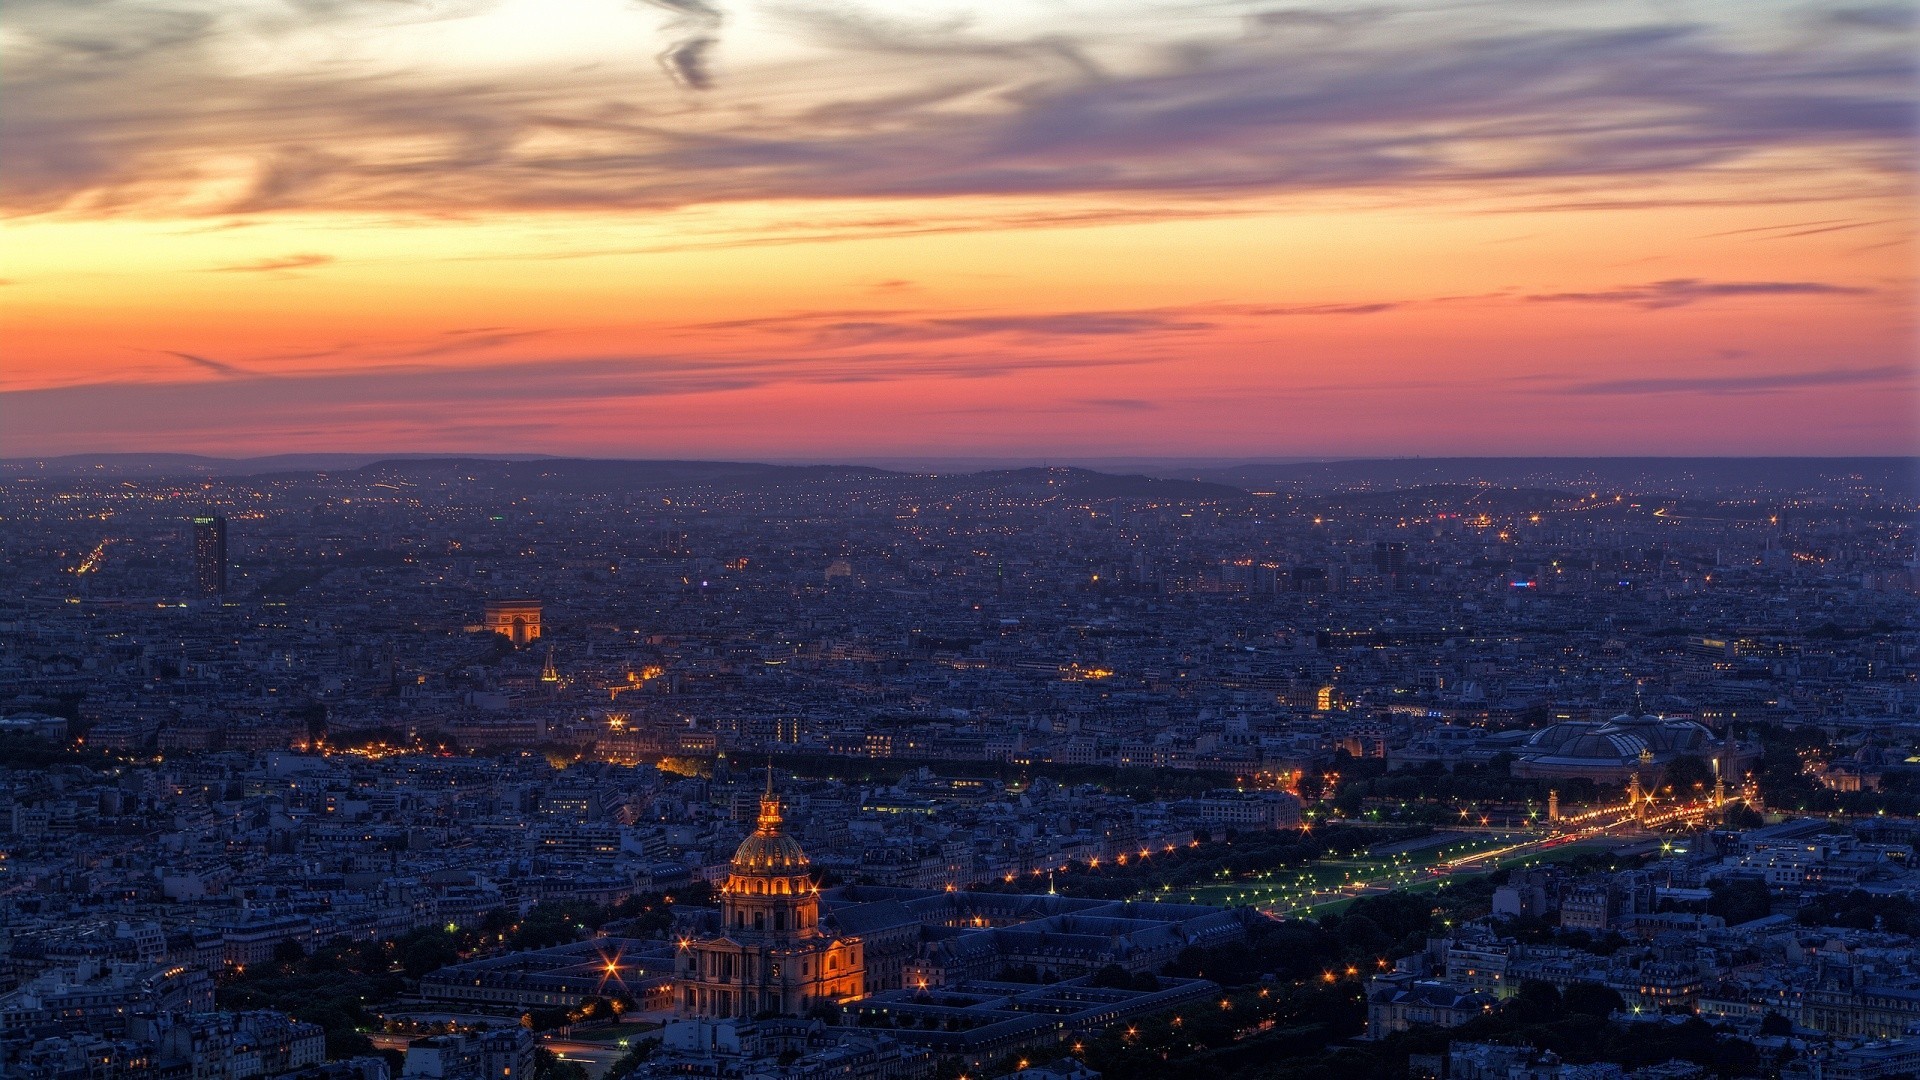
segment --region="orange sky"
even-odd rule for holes
[[[1903,5],[1480,3],[1276,8],[1231,3],[849,6],[581,2],[63,4],[40,0],[9,13],[0,122],[0,270],[8,357],[0,376],[0,452],[422,450],[688,456],[1913,453],[1912,15]]]

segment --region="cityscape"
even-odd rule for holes
[[[721,463],[457,458],[257,462],[101,457],[7,462],[0,657],[0,918],[6,950],[0,1053],[7,1077],[429,1080],[1200,1075],[1509,1077],[1897,1076],[1920,1068],[1920,908],[1920,699],[1914,518],[1920,484],[1912,459],[1439,459],[1163,468],[1146,475],[1062,466],[946,472]]]
[[[1920,1080],[1920,0],[11,0],[0,23],[0,1080]]]

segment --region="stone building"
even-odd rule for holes
[[[675,995],[681,1016],[708,1019],[803,1014],[818,1004],[847,1002],[865,994],[863,943],[859,937],[830,935],[820,925],[820,892],[811,875],[810,863],[798,840],[783,831],[781,802],[772,790],[770,785],[761,802],[756,831],[744,840],[735,853],[721,895],[721,925],[717,932],[681,942],[675,961]]]

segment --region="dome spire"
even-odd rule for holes
[[[740,845],[733,860],[734,875],[802,874],[807,872],[808,860],[798,840],[783,830],[783,803],[773,788],[771,766],[769,768],[767,789],[761,797],[756,829]]]
[[[782,821],[782,809],[780,800],[773,787],[773,768],[770,760],[767,766],[766,788],[761,798],[757,827],[759,834],[768,836],[780,834]]]

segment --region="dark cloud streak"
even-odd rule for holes
[[[1043,357],[980,353],[856,353],[825,357],[777,355],[726,358],[662,355],[563,357],[477,365],[439,366],[400,364],[281,374],[260,373],[189,353],[166,350],[166,354],[223,377],[219,380],[123,381],[1,392],[10,416],[26,419],[51,411],[104,409],[115,415],[143,413],[189,403],[240,410],[278,408],[320,410],[405,402],[416,408],[451,407],[486,401],[555,402],[657,397],[753,389],[778,385],[822,385],[930,378],[988,379],[1033,371],[1112,367],[1154,362],[1140,356]]]
[[[1738,281],[1718,282],[1695,279],[1670,279],[1647,284],[1593,292],[1572,292],[1528,295],[1523,300],[1539,303],[1560,303],[1622,304],[1653,310],[1684,306],[1707,300],[1754,296],[1854,296],[1869,293],[1868,289],[1818,282],[1794,281]]]
[[[1638,395],[1684,393],[1715,395],[1766,393],[1900,381],[1911,377],[1912,371],[1901,365],[1885,365],[1876,367],[1722,376],[1661,377],[1611,380],[1578,384],[1564,388],[1561,393],[1576,395]]]
[[[253,373],[242,368],[195,354],[170,350],[166,350],[165,355],[173,356],[203,370],[209,371],[226,379],[239,379],[255,377]]]
[[[670,45],[656,58],[664,71],[680,85],[695,90],[712,89],[713,81],[709,65],[709,55],[718,42],[718,34],[724,22],[724,14],[718,7],[703,0],[645,0],[652,5],[672,14],[666,28],[671,37]]]

